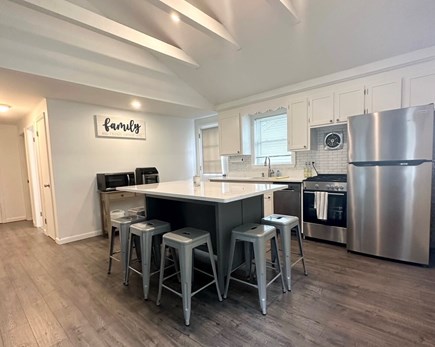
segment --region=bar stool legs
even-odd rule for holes
[[[191,306],[191,297],[207,287],[215,283],[219,301],[223,300],[218,286],[217,275],[210,235],[207,231],[191,228],[184,228],[176,231],[164,234],[161,249],[161,259],[159,283],[159,289],[156,304],[160,305],[162,290],[164,288],[174,293],[182,298],[183,313],[185,325],[190,326]],[[213,280],[205,285],[201,288],[192,293],[193,249],[203,244],[207,245],[213,276],[201,270],[195,269],[213,278]],[[164,254],[167,246],[177,249],[179,254],[179,263],[181,278],[181,294],[163,283],[165,280],[177,274],[174,274],[164,277]]]
[[[275,214],[262,218],[262,224],[274,226],[281,237],[281,243],[284,259],[284,269],[287,285],[287,289],[291,292],[291,285],[292,267],[296,265],[298,262],[302,261],[304,273],[305,277],[308,275],[306,270],[305,261],[302,242],[302,238],[299,221],[299,218],[295,216],[282,215],[278,214]],[[295,228],[298,241],[300,257],[292,263],[291,260],[291,232]],[[275,259],[279,259],[278,252],[272,249],[272,262]]]
[[[144,300],[148,299],[150,279],[151,276],[158,272],[151,273],[151,265],[153,245],[153,239],[171,230],[170,224],[166,222],[158,220],[150,220],[145,222],[132,225],[130,229],[128,244],[127,269],[125,276],[124,283],[127,286],[129,282],[130,271],[133,271],[142,276],[143,291],[144,295]],[[130,266],[132,249],[133,239],[135,236],[139,237],[141,253],[141,272],[138,271]],[[163,265],[164,265],[165,256],[162,253]]]
[[[127,260],[128,246],[129,230],[131,225],[142,222],[146,219],[144,216],[138,216],[135,215],[131,216],[126,216],[114,219],[111,220],[112,226],[111,230],[109,230],[110,245],[109,248],[109,261],[108,274],[111,274],[112,260],[120,261],[121,263],[123,274],[123,280],[125,279],[125,275],[127,271]],[[116,230],[118,230],[120,242],[120,247],[119,251],[114,251],[114,235]],[[113,255],[119,253],[120,257],[118,258]],[[140,247],[137,247],[136,250],[138,253]],[[140,259],[140,253],[138,257]],[[139,246],[138,242],[136,245]]]
[[[273,244],[275,249],[278,249],[276,230],[274,226],[263,225],[248,223],[235,228],[232,233],[230,249],[230,255],[228,273],[225,287],[224,298],[226,298],[228,293],[230,280],[232,279],[242,283],[245,283],[258,289],[259,302],[262,314],[265,315],[267,312],[267,287],[279,277],[281,277],[281,283],[283,292],[286,293],[286,288],[279,258],[277,256],[277,264],[278,274],[267,284],[266,271],[266,242],[270,240]],[[239,268],[232,269],[235,247],[237,241],[249,242],[253,244],[255,261],[256,267],[257,285],[235,278],[231,276],[232,272]]]
[[[300,253],[300,257],[295,263],[300,260],[302,261],[303,268],[304,272],[304,275],[307,276],[308,274],[306,269],[304,253],[303,248],[302,239],[302,235],[300,229],[300,225],[298,224],[296,232],[298,240]],[[296,264],[292,264],[292,266],[294,265]]]

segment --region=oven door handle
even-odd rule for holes
[[[328,192],[327,191],[328,195],[344,196],[346,194],[344,193],[338,193]],[[304,191],[304,193],[314,194],[314,192],[312,191]]]

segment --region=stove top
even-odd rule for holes
[[[321,191],[330,191],[347,192],[347,174],[320,174],[320,175],[307,178],[303,181],[304,190]]]
[[[347,175],[345,174],[320,174],[317,176],[310,177],[305,179],[305,181],[324,182],[347,182]]]

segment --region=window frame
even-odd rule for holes
[[[256,114],[250,116],[251,138],[251,166],[256,167],[265,166],[261,163],[257,164],[256,161],[257,156],[256,153],[255,137],[256,135],[255,124],[256,120],[270,117],[282,115],[286,115],[288,120],[288,111],[286,107],[281,107],[273,111],[270,111]],[[286,137],[287,149],[289,153],[290,161],[289,163],[272,163],[271,165],[282,167],[292,167],[292,168],[296,166],[296,155],[294,151],[288,150],[288,125],[287,123],[286,132]]]
[[[216,128],[218,132],[218,137],[220,142],[219,133],[219,129],[218,122],[212,122],[200,125],[197,129],[198,151],[198,155],[197,170],[201,176],[217,176],[222,175],[224,170],[224,165],[223,158],[224,157],[220,156],[221,164],[221,172],[219,173],[204,173],[204,169],[203,144],[203,133],[202,135],[203,130],[211,129],[212,128]]]

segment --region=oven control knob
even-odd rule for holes
[[[339,187],[338,186],[333,187],[336,188],[334,189],[338,191],[339,189]]]
[[[344,190],[344,187],[342,186],[339,187],[340,190]]]
[[[328,183],[326,186],[326,189],[330,189],[331,187]]]
[[[315,184],[315,188],[319,188],[319,184]]]

